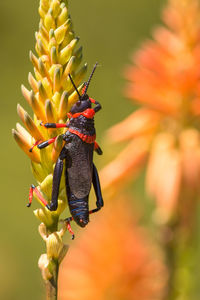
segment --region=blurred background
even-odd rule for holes
[[[33,69],[29,59],[29,50],[34,50],[35,43],[34,34],[38,27],[39,18],[38,11],[39,0],[27,1],[23,0],[13,1],[1,0],[0,5],[0,32],[1,38],[0,55],[1,77],[1,107],[0,111],[1,131],[1,194],[1,213],[0,220],[1,224],[0,269],[0,298],[6,300],[27,299],[27,295],[32,300],[44,298],[43,285],[40,272],[37,265],[38,259],[44,248],[44,244],[37,231],[38,222],[31,211],[26,208],[29,186],[34,181],[31,173],[29,160],[18,147],[12,138],[11,130],[19,120],[16,111],[17,102],[21,104],[27,109],[29,108],[21,94],[20,87],[22,83],[27,86],[27,73]],[[104,131],[113,124],[122,120],[135,108],[123,95],[124,82],[123,73],[124,67],[129,63],[132,52],[139,47],[142,41],[150,36],[152,28],[160,22],[159,14],[165,2],[164,0],[152,0],[100,1],[88,0],[82,1],[74,0],[69,2],[71,14],[75,32],[81,39],[79,44],[83,45],[84,61],[88,62],[89,72],[96,61],[100,64],[90,87],[90,95],[102,103],[103,109],[96,117],[96,125],[98,136],[98,141],[103,141]],[[143,195],[141,179],[137,186],[136,194]],[[99,168],[106,163],[103,157],[95,161]],[[112,157],[112,149],[104,149],[105,156]],[[38,204],[34,203],[33,208]]]

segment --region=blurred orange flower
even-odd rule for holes
[[[159,212],[167,219],[178,211],[180,202],[187,193],[187,209],[188,213],[192,202],[199,192],[200,172],[200,124],[199,120],[200,114],[200,6],[199,0],[169,0],[168,6],[163,10],[163,20],[166,26],[158,27],[153,34],[153,40],[146,42],[133,58],[133,65],[126,69],[125,75],[129,82],[125,90],[126,96],[140,104],[141,108],[132,113],[128,118],[111,128],[108,133],[109,140],[113,142],[129,141],[128,145],[118,157],[104,168],[101,173],[103,187],[108,188],[114,183],[122,184],[130,178],[130,174],[138,172],[148,159],[146,182],[150,195],[156,198]],[[116,170],[121,170],[118,175]],[[122,153],[125,153],[125,160]]]
[[[85,300],[102,300],[106,299],[113,300],[155,300],[160,299],[163,292],[166,281],[166,271],[159,251],[149,240],[145,231],[136,224],[130,212],[131,208],[126,206],[129,202],[122,199],[115,199],[116,202],[107,204],[102,213],[101,212],[96,215],[91,225],[81,232],[74,245],[70,247],[68,255],[61,265],[59,282],[60,288],[59,300],[63,300],[67,299],[74,300],[80,299]]]

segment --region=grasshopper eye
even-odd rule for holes
[[[76,103],[77,106],[80,106],[81,102],[79,99]]]

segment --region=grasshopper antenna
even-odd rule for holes
[[[69,77],[71,81],[73,86],[77,93],[79,97],[80,100],[81,96],[72,78],[70,74],[68,74]]]
[[[88,80],[85,86],[84,92],[84,96],[86,93],[88,88],[93,75],[96,68],[98,64],[97,62],[94,67]]]

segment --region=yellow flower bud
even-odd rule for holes
[[[68,93],[65,91],[64,91],[61,97],[60,106],[59,104],[59,109],[58,113],[59,119],[64,119],[62,118],[66,117],[68,108]]]
[[[30,51],[29,56],[30,60],[35,68],[38,70],[39,69],[38,60],[36,56],[31,52],[33,51]]]
[[[41,81],[39,81],[38,84],[38,88],[40,100],[43,102],[45,102],[45,101],[47,98],[48,97],[45,89]]]
[[[56,40],[57,44],[61,44],[64,39],[66,31],[68,27],[67,22],[66,23],[57,28],[54,32],[54,33]]]
[[[63,65],[68,62],[72,54],[73,49],[74,49],[79,39],[77,38],[76,38],[72,40],[65,48],[61,50],[59,57],[59,63]]]
[[[30,85],[34,92],[35,93],[39,92],[38,91],[38,87],[37,82],[33,76],[31,72],[29,72],[28,76],[28,80]]]
[[[45,17],[44,20],[44,24],[47,30],[50,30],[51,28],[55,29],[55,21],[53,17],[49,12]]]
[[[53,86],[53,91],[56,92],[60,90],[61,82],[61,69],[58,65],[58,67],[56,67],[54,71]]]
[[[49,123],[51,123],[55,122],[54,113],[54,109],[53,104],[48,98],[45,103],[45,106],[46,118]]]
[[[66,22],[68,18],[68,12],[66,7],[64,6],[62,9],[62,10],[60,14],[57,19],[57,25],[59,26]]]
[[[51,2],[51,6],[50,6],[52,10],[52,12],[54,19],[57,18],[57,17],[61,11],[60,4],[61,3],[57,0],[52,0]]]
[[[19,104],[17,110],[20,118],[25,126],[24,129],[20,124],[16,124],[17,130],[13,130],[13,136],[21,149],[24,151],[31,160],[31,166],[33,174],[38,183],[38,191],[40,191],[49,204],[51,200],[52,180],[54,166],[57,159],[63,146],[62,134],[66,131],[66,128],[58,128],[48,129],[40,125],[41,122],[58,123],[64,123],[67,119],[67,114],[72,106],[78,99],[77,95],[67,75],[71,74],[80,93],[83,85],[78,86],[82,81],[87,69],[86,63],[82,68],[78,68],[82,59],[82,48],[75,49],[79,39],[75,37],[72,27],[72,23],[68,13],[68,6],[67,1],[51,0],[40,0],[39,12],[40,16],[39,30],[35,33],[36,43],[36,55],[30,52],[30,59],[34,68],[34,73],[29,73],[28,80],[31,88],[21,87],[22,93],[27,102],[32,109],[34,114],[32,118]],[[55,211],[50,211],[42,204],[41,208],[34,211],[34,213],[41,222],[44,222],[49,232],[53,232],[57,229],[59,217],[63,210],[65,209],[67,200],[65,188],[64,176],[62,176],[58,198],[58,209]],[[54,143],[40,150],[37,147],[37,142],[42,142],[57,136]],[[41,203],[34,191],[33,196]],[[28,151],[32,148],[32,152]]]
[[[51,62],[52,64],[56,64],[58,61],[57,50],[55,46],[54,45],[51,49],[50,56],[51,54]]]
[[[31,154],[29,151],[29,150],[31,147],[32,146],[25,137],[24,137],[15,130],[13,128],[12,132],[13,136],[15,139],[20,148],[34,161],[38,163],[40,162],[40,155],[39,151],[34,149]]]

